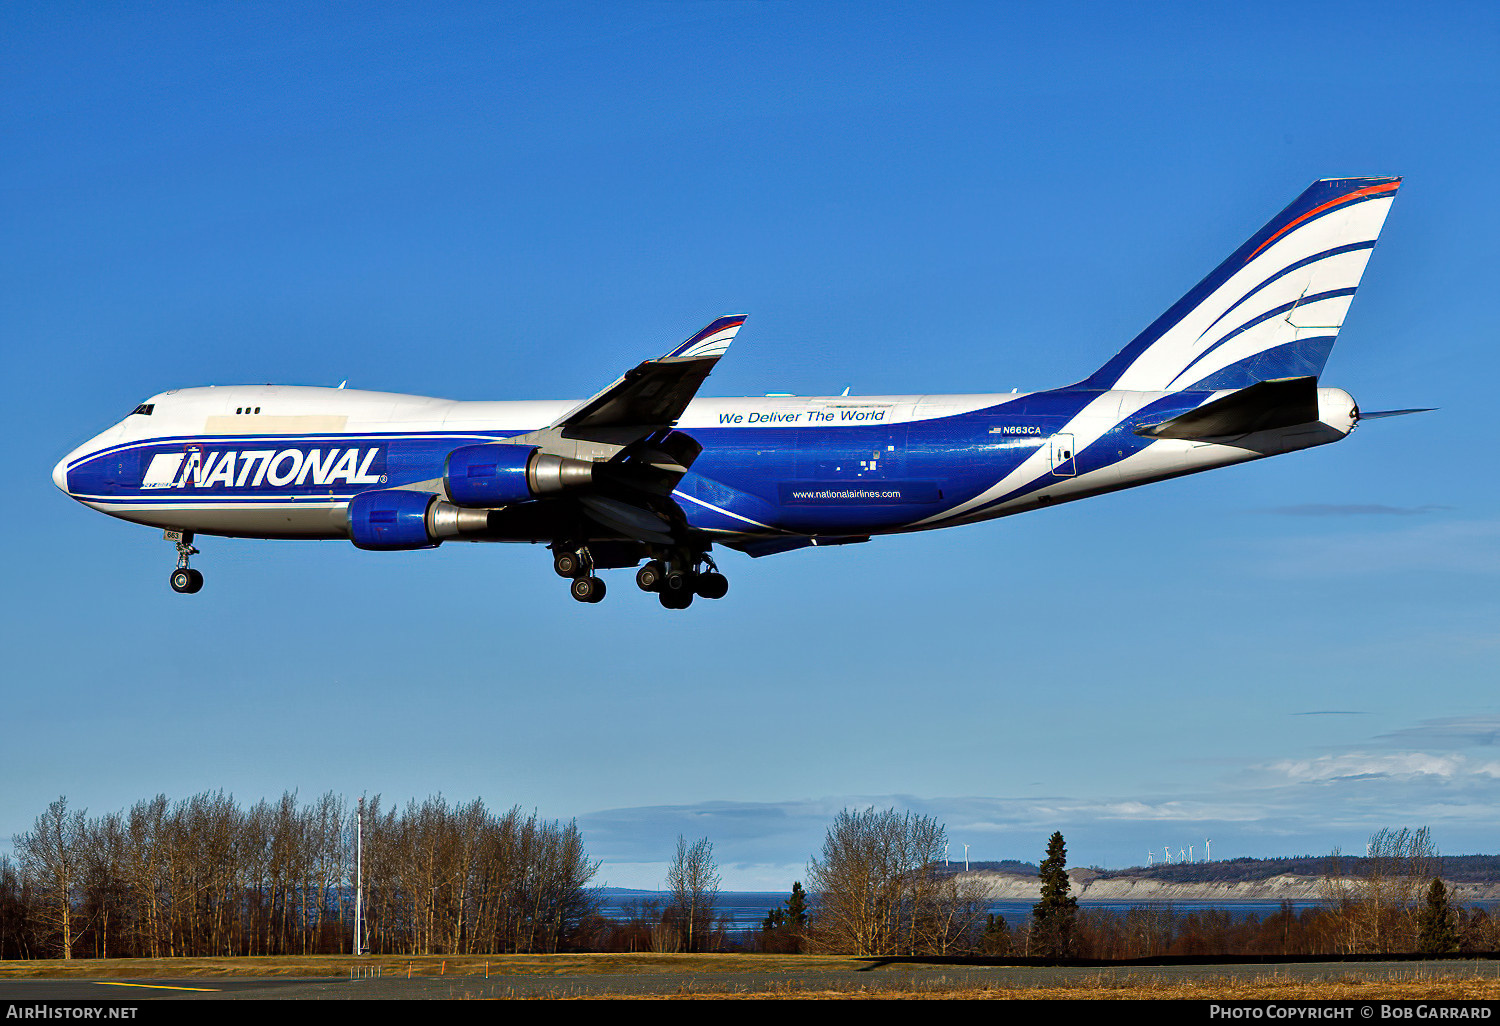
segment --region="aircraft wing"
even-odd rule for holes
[[[589,429],[627,427],[670,427],[679,418],[719,359],[726,352],[746,315],[727,315],[719,318],[658,359],[645,361],[630,370],[605,389],[576,407],[549,427],[556,429]]]

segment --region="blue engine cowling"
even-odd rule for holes
[[[539,452],[537,447],[506,443],[491,443],[461,447],[448,454],[445,470],[445,483],[449,499],[461,507],[492,508],[524,502],[546,495],[593,484],[593,462]]]
[[[351,539],[357,547],[370,550],[408,550],[436,547],[440,542],[432,537],[428,528],[428,509],[438,497],[432,493],[390,489],[363,492],[353,497],[348,508],[348,521]]]
[[[531,500],[534,496],[528,482],[528,469],[537,451],[536,447],[505,444],[482,444],[462,447],[449,454],[444,472],[449,498],[460,505],[474,507],[485,506],[495,507]]]

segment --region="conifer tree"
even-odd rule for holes
[[[985,954],[1009,954],[1011,947],[1011,937],[1009,928],[1003,915],[988,914],[986,926],[980,939],[980,950]]]
[[[1453,910],[1449,901],[1446,887],[1439,878],[1434,878],[1427,891],[1425,904],[1419,915],[1419,927],[1418,948],[1424,954],[1446,954],[1456,952],[1459,947],[1459,940],[1453,924]]]
[[[806,908],[806,894],[799,881],[794,883],[790,896],[784,901],[784,907],[773,908],[762,922],[762,949],[794,953],[800,953],[808,920]]]
[[[790,896],[786,901],[785,921],[795,929],[801,929],[807,925],[808,919],[806,908],[806,894],[799,880],[798,881],[794,883]]]
[[[1073,952],[1073,937],[1077,911],[1077,900],[1069,893],[1070,885],[1066,870],[1066,849],[1063,835],[1056,831],[1049,840],[1046,857],[1040,866],[1041,900],[1033,906],[1032,915],[1033,948],[1037,953],[1053,957],[1069,957]]]

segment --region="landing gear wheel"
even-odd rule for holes
[[[203,583],[203,575],[199,571],[188,568],[179,568],[170,575],[170,584],[175,592],[185,594],[193,594],[201,590]]]
[[[695,583],[696,594],[706,599],[720,599],[727,594],[729,583],[725,576],[716,572],[699,575]]]
[[[602,600],[606,591],[605,582],[597,577],[590,576],[574,578],[570,590],[573,598],[578,601],[588,603],[596,603]]]
[[[577,553],[570,551],[564,551],[556,554],[554,558],[554,570],[560,576],[566,578],[578,578],[584,571],[584,564]]]
[[[676,591],[670,591],[664,587],[659,594],[659,601],[664,608],[671,609],[686,609],[691,605],[694,595],[692,589],[686,588]]]
[[[174,591],[181,594],[193,594],[201,589],[203,582],[203,575],[189,566],[190,557],[200,552],[192,545],[193,537],[192,532],[169,529],[163,532],[164,539],[175,544],[179,564],[168,579]]]
[[[665,574],[665,568],[659,560],[651,560],[640,568],[636,576],[636,583],[641,590],[648,592],[661,591]]]

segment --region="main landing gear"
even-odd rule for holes
[[[669,609],[684,609],[690,606],[695,596],[710,599],[720,599],[728,592],[728,582],[707,554],[703,552],[694,559],[650,560],[637,571],[636,584],[644,591],[657,593],[662,606]],[[697,567],[701,562],[709,567],[708,572],[700,572]]]
[[[727,594],[729,584],[708,553],[675,552],[667,559],[653,558],[640,567],[636,575],[636,583],[641,590],[656,593],[662,606],[669,609],[686,609],[696,597],[718,600]],[[595,575],[594,561],[586,545],[559,543],[553,547],[555,573],[570,580],[570,593],[576,601],[595,604],[602,600],[606,591],[605,582]]]
[[[202,589],[204,579],[202,573],[189,567],[189,557],[200,552],[192,545],[193,537],[192,532],[168,530],[164,532],[165,539],[175,543],[178,555],[178,565],[169,578],[171,587],[175,592],[183,594],[193,594]]]
[[[597,603],[604,598],[606,591],[605,582],[593,574],[594,564],[587,546],[573,546],[559,545],[554,548],[554,570],[560,576],[571,580],[570,593],[575,600],[585,603]]]

